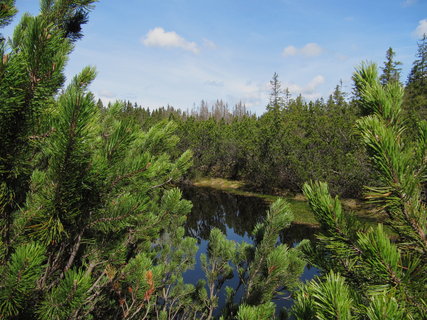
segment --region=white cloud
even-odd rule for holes
[[[314,43],[307,43],[300,51],[301,53],[306,56],[317,56],[321,54],[323,50],[318,44]]]
[[[226,83],[226,87],[228,90],[225,94],[226,100],[229,104],[231,106],[240,101],[244,103],[251,111],[256,113],[260,115],[265,111],[265,104],[267,103],[269,95],[269,84],[265,83],[261,83],[252,81],[247,81],[241,78],[234,77],[233,75],[228,75],[230,76]]]
[[[427,19],[422,19],[424,20],[420,20],[418,25],[415,31],[416,36],[417,36],[421,38],[425,33],[427,36]]]
[[[196,54],[199,52],[199,48],[195,42],[190,42],[186,40],[175,32],[173,31],[166,31],[160,27],[156,27],[148,32],[145,37],[142,41],[145,46],[154,47],[174,47],[181,48],[188,51],[192,52]]]
[[[299,49],[291,45],[285,48],[282,53],[284,57],[291,56],[302,55],[308,57],[312,57],[320,55],[323,51],[323,50],[318,44],[314,43],[307,43],[305,46]]]
[[[296,56],[294,55],[298,54],[298,49],[295,47],[291,45],[291,46],[286,47],[283,51],[283,56]]]
[[[304,91],[306,93],[313,93],[316,89],[319,86],[325,82],[325,78],[321,75],[318,75],[312,79],[307,85]]]
[[[325,83],[325,79],[323,75],[318,75],[313,78],[306,84],[302,86],[294,83],[284,83],[283,87],[288,88],[291,93],[291,94],[295,95],[302,94],[304,98],[311,99],[315,99],[320,97],[322,95],[318,92],[316,92],[319,86]]]

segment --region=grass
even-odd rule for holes
[[[198,179],[192,182],[195,186],[206,187],[210,187],[215,189],[224,190],[236,190],[245,186],[245,183],[241,181],[230,180],[219,178],[201,178],[203,179]]]

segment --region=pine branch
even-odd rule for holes
[[[151,163],[147,163],[146,167],[133,171],[121,176],[119,176],[113,181],[111,185],[111,189],[113,189],[117,184],[123,180],[128,179],[139,174],[140,173],[145,172],[151,165]]]
[[[78,235],[75,242],[73,247],[68,261],[65,267],[61,276],[61,278],[63,277],[66,272],[70,269],[74,262],[76,256],[81,244],[82,237],[85,231],[85,228],[83,228],[81,232]]]
[[[28,137],[31,140],[39,140],[49,137],[54,133],[55,133],[56,129],[54,128],[50,128],[52,129],[47,132],[43,134],[39,135],[32,135]]]

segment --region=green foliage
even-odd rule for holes
[[[318,182],[313,182],[304,184],[303,189],[317,220],[320,224],[321,232],[317,237],[319,241],[314,244],[314,248],[307,246],[303,247],[308,256],[314,257],[310,261],[324,270],[334,270],[338,271],[342,274],[351,273],[354,266],[357,262],[359,250],[352,244],[355,240],[358,231],[363,230],[361,224],[353,214],[345,212],[338,197],[333,198],[330,194],[326,183]],[[330,261],[335,261],[334,265]]]
[[[55,130],[43,146],[43,150],[48,159],[49,168],[42,181],[36,183],[42,183],[48,188],[42,191],[45,197],[34,197],[35,203],[29,202],[28,207],[37,209],[31,213],[32,218],[28,221],[31,236],[47,244],[58,242],[64,237],[70,236],[78,219],[86,211],[85,204],[89,202],[91,184],[89,170],[89,164],[91,155],[90,151],[94,142],[94,136],[96,128],[97,112],[92,95],[86,93],[76,85],[80,78],[92,79],[95,73],[93,69],[87,68],[78,76],[74,79],[73,83],[58,100],[58,112],[60,116],[51,123]]]
[[[236,117],[230,121],[219,120],[212,117],[207,119],[203,118],[181,116],[179,123],[179,134],[181,138],[181,150],[191,148],[195,154],[193,174],[243,180],[253,187],[270,191],[280,188],[299,192],[304,182],[308,180],[321,177],[330,181],[334,192],[354,197],[360,193],[360,188],[369,177],[370,172],[366,165],[366,157],[355,136],[353,126],[358,110],[347,102],[341,90],[338,86],[327,102],[320,100],[313,102],[305,102],[300,96],[295,99],[286,98],[275,108],[268,111],[259,118],[246,116]]]
[[[206,296],[205,303],[208,310],[208,320],[212,315],[214,310],[218,304],[218,294],[225,280],[233,277],[233,269],[230,263],[234,257],[236,249],[236,242],[229,240],[227,240],[224,234],[223,235],[219,229],[213,228],[210,234],[207,255],[202,254],[200,259],[201,259],[202,268],[206,274],[208,289],[208,295]]]
[[[230,274],[232,270],[229,262],[233,257],[235,252],[236,244],[232,241],[226,239],[225,235],[221,233],[219,229],[214,228],[211,232],[209,239],[208,251],[208,255],[201,259],[205,269],[208,269],[207,258],[209,258],[209,264],[212,268],[210,274],[213,276],[208,276],[208,281],[217,279],[222,274],[225,278]]]
[[[182,225],[192,205],[182,198],[181,192],[172,186],[191,165],[192,152],[177,153],[176,148],[179,139],[174,135],[177,125],[171,122],[161,122],[144,133],[134,120],[122,116],[123,105],[118,103],[107,110],[99,110],[92,94],[87,90],[96,73],[94,68],[87,67],[73,79],[68,87],[58,95],[64,80],[63,68],[71,49],[70,41],[79,38],[80,25],[84,23],[94,1],[47,1],[41,3],[41,14],[36,17],[25,15],[16,29],[9,49],[2,44],[2,55],[9,51],[0,68],[0,127],[1,143],[0,160],[1,265],[0,299],[1,317],[11,317],[41,319],[112,318],[151,317],[156,314],[171,318],[192,316],[201,307],[191,307],[191,302],[198,293],[195,287],[184,283],[181,274],[193,266],[196,252],[196,240],[184,236]],[[35,244],[27,244],[30,237]],[[77,22],[73,30],[71,23]]]
[[[369,320],[374,320],[388,319],[392,320],[411,319],[410,315],[406,313],[405,309],[401,307],[395,297],[382,293],[384,294],[375,295],[372,299],[370,304],[366,311],[366,314]]]
[[[12,45],[3,61],[0,71],[0,101],[2,106],[0,113],[0,179],[2,184],[0,198],[1,233],[2,239],[6,246],[10,246],[11,236],[12,213],[25,201],[25,195],[28,190],[30,171],[30,159],[32,148],[31,142],[40,138],[41,123],[40,116],[51,102],[64,80],[63,71],[68,54],[71,49],[70,44],[62,39],[60,32],[56,31],[53,25],[42,16],[34,17],[24,16],[21,22],[16,28]],[[4,45],[2,44],[2,55],[6,54]]]
[[[169,233],[164,233],[161,239],[158,256],[156,263],[163,266],[162,285],[163,287],[159,296],[164,302],[155,307],[164,311],[171,319],[179,315],[183,318],[187,317],[191,314],[198,310],[201,306],[195,305],[197,300],[193,297],[197,295],[195,287],[191,284],[184,283],[182,275],[184,272],[194,267],[195,261],[195,257],[198,247],[194,238],[184,237],[184,228],[180,227],[178,229],[171,227]]]
[[[285,244],[277,245],[278,236],[281,231],[289,227],[293,219],[289,206],[283,199],[278,199],[270,206],[265,222],[256,226],[254,231],[255,239],[255,248],[253,260],[249,260],[248,267],[244,280],[246,286],[245,301],[251,304],[262,304],[271,300],[276,294],[280,294],[283,288],[290,288],[302,272],[304,267],[305,263],[301,261],[294,249],[289,249]]]
[[[0,318],[63,319],[89,318],[124,319],[211,319],[218,304],[219,290],[234,273],[239,276],[242,297],[238,302],[236,290],[228,289],[223,318],[264,319],[275,317],[273,299],[283,298],[284,291],[296,289],[305,265],[303,253],[325,273],[322,277],[303,286],[295,297],[294,315],[299,319],[393,319],[420,318],[426,313],[427,222],[425,201],[427,122],[412,122],[415,139],[410,141],[403,109],[404,92],[400,85],[393,51],[389,49],[381,84],[375,66],[366,64],[354,74],[356,101],[349,104],[339,85],[327,101],[306,102],[302,97],[283,99],[280,81],[274,75],[272,98],[267,112],[259,118],[250,115],[240,103],[231,113],[224,101],[217,101],[211,111],[204,101],[198,114],[189,115],[170,108],[151,111],[118,102],[105,109],[87,89],[95,74],[94,68],[87,67],[60,93],[64,80],[63,70],[74,41],[82,36],[81,31],[95,0],[42,0],[40,16],[24,15],[8,45],[0,43],[0,275]],[[196,169],[192,172],[247,180],[259,188],[300,190],[304,182],[316,178],[331,181],[331,192],[354,196],[361,194],[361,186],[371,181],[365,154],[353,133],[353,124],[359,115],[356,104],[365,116],[357,122],[357,127],[377,175],[378,186],[368,188],[368,197],[388,218],[386,223],[394,232],[393,240],[382,224],[367,229],[343,209],[338,197],[331,197],[326,183],[304,184],[303,189],[321,226],[318,241],[310,246],[306,241],[292,248],[278,242],[280,233],[290,226],[293,216],[286,201],[278,200],[272,204],[266,218],[253,231],[254,245],[229,241],[217,228],[211,231],[207,254],[200,259],[207,278],[196,286],[184,283],[183,274],[195,265],[196,240],[185,236],[183,225],[191,205],[174,186],[192,164],[193,153]],[[424,39],[405,91],[405,100],[422,115],[424,79]],[[14,1],[1,1],[0,27],[8,23],[15,12]]]
[[[424,158],[425,148],[424,131],[420,130],[417,140],[412,143],[406,142],[402,134],[406,130],[401,117],[401,106],[403,99],[403,91],[398,84],[390,84],[381,90],[377,82],[371,80],[365,82],[361,90],[367,105],[373,105],[372,110],[374,114],[359,120],[357,124],[363,140],[370,154],[372,162],[379,174],[382,186],[369,188],[369,197],[376,203],[383,205],[385,210],[390,217],[390,223],[399,236],[421,248],[425,254],[427,250],[427,243],[424,236],[427,232],[426,223],[425,205],[421,202],[423,189],[423,185],[426,181],[424,172],[425,168]],[[420,129],[424,126],[421,122]]]
[[[90,275],[81,270],[77,270],[71,269],[66,272],[63,279],[60,281],[58,285],[49,292],[37,311],[40,319],[54,319],[56,320],[72,318],[76,318],[79,310],[87,297],[89,296],[89,290],[92,284]]]
[[[82,25],[88,23],[88,15],[93,7],[93,3],[97,2],[97,0],[78,0],[71,3],[67,0],[41,0],[40,4],[41,8],[41,13],[51,21],[62,31],[64,36],[72,41],[75,41],[82,38]]]
[[[275,307],[274,303],[271,302],[256,306],[241,305],[238,310],[237,319],[240,320],[246,320],[269,319],[274,319]]]
[[[141,302],[145,301],[147,304],[146,309],[152,308],[153,302],[152,296],[161,282],[162,266],[154,266],[151,259],[144,253],[141,253],[131,260],[122,271],[125,276],[123,280],[122,286],[124,290],[117,290],[117,295],[123,300],[119,300],[123,310],[123,317],[126,318],[133,312],[139,312],[141,308]],[[129,296],[130,303],[127,302],[126,296]]]
[[[354,306],[354,300],[352,299],[350,289],[346,284],[344,279],[338,274],[331,272],[326,277],[324,281],[312,281],[304,286],[301,292],[296,296],[295,303],[293,307],[293,313],[296,319],[307,320],[313,319],[326,320],[334,319],[347,320],[354,319],[352,313],[352,309]]]
[[[257,225],[253,230],[254,245],[243,242],[237,245],[233,241],[229,240],[216,228],[212,229],[209,239],[207,254],[201,256],[202,267],[206,276],[206,281],[199,282],[197,290],[198,298],[205,308],[198,313],[199,319],[211,319],[218,302],[218,294],[225,281],[237,273],[240,279],[238,287],[242,290],[239,299],[234,288],[226,288],[226,302],[222,311],[222,319],[231,319],[274,318],[275,306],[272,300],[282,298],[286,290],[293,290],[299,282],[299,278],[303,271],[305,266],[300,247],[290,248],[284,244],[279,243],[279,234],[291,225],[293,217],[286,200],[280,199],[271,204],[264,222]]]
[[[417,137],[417,130],[418,126],[417,123],[421,120],[426,120],[427,114],[427,92],[426,88],[427,66],[427,38],[426,35],[418,42],[418,50],[406,83],[404,101],[405,99],[405,107],[404,109],[406,118],[408,122],[408,126],[409,132],[413,137]]]
[[[317,182],[304,185],[304,192],[321,226],[321,232],[317,237],[319,241],[313,247],[305,246],[304,251],[318,267],[325,272],[340,272],[341,277],[327,276],[324,282],[310,282],[298,295],[297,302],[294,307],[295,314],[301,319],[319,318],[330,319],[334,313],[361,319],[367,314],[370,319],[405,319],[409,315],[415,319],[422,318],[426,311],[426,237],[426,212],[424,200],[425,168],[425,156],[426,148],[423,129],[419,130],[419,137],[414,141],[406,140],[402,109],[403,90],[397,82],[390,82],[385,85],[379,83],[375,65],[363,65],[354,76],[360,101],[367,116],[357,121],[357,128],[370,156],[371,163],[377,171],[379,185],[367,188],[367,198],[379,208],[387,217],[386,223],[394,232],[392,240],[389,232],[385,231],[382,224],[367,229],[351,222],[355,220],[343,210],[338,199],[330,197],[326,183]],[[331,299],[332,287],[341,287],[338,291],[354,298],[346,297],[339,303]],[[310,295],[315,292],[319,303],[313,302]],[[346,311],[337,312],[337,305],[345,306]],[[333,296],[341,299],[337,291]],[[347,301],[351,304],[346,306],[343,301]],[[424,128],[425,124],[421,123],[419,128]]]
[[[21,244],[11,256],[8,263],[0,268],[1,279],[0,282],[0,318],[5,319],[17,315],[28,303],[27,299],[31,299],[31,295],[35,289],[38,280],[44,268],[45,254],[46,249],[40,245],[35,243]]]
[[[282,89],[277,75],[272,81],[272,100],[278,100],[275,108],[268,106],[266,113],[259,117],[247,113],[241,104],[236,105],[232,113],[227,109],[227,105],[220,101],[211,106],[211,112],[208,104],[202,100],[198,111],[183,112],[170,106],[151,111],[127,102],[122,116],[136,118],[144,128],[149,128],[162,120],[173,118],[178,124],[179,148],[182,152],[190,148],[194,154],[194,164],[190,177],[207,176],[243,180],[251,187],[270,192],[285,189],[299,193],[304,182],[308,180],[321,178],[330,181],[332,192],[351,197],[360,196],[361,185],[371,178],[371,173],[366,160],[366,155],[354,133],[354,123],[358,116],[359,111],[354,104],[348,102],[341,86],[337,87],[326,102],[322,99],[308,102],[301,97],[291,98],[288,91]]]
[[[382,224],[378,224],[377,228],[374,231],[371,227],[367,233],[358,233],[358,245],[362,252],[362,255],[365,259],[366,263],[370,265],[371,272],[376,276],[383,279],[385,281],[391,281],[391,284],[397,285],[403,275],[401,267],[402,263],[400,253],[397,247],[393,245],[385,232],[384,232]]]
[[[183,282],[182,273],[191,268],[194,264],[194,259],[197,248],[195,239],[183,237],[184,233],[183,227],[161,236],[155,257],[147,253],[142,253],[131,259],[121,273],[113,276],[117,279],[112,285],[118,298],[122,311],[122,316],[124,319],[158,314],[162,312],[163,316],[174,317],[178,315],[183,318],[198,309],[197,306],[191,306],[195,292],[194,286]]]
[[[0,28],[4,27],[10,23],[13,17],[17,12],[17,10],[15,6],[15,0],[2,0],[0,3]]]

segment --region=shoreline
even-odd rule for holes
[[[313,226],[319,226],[319,225],[314,215],[309,207],[307,200],[303,194],[301,193],[292,194],[284,190],[281,191],[277,194],[267,194],[245,190],[246,184],[242,181],[230,180],[222,178],[215,178],[205,177],[186,181],[186,184],[191,185],[196,187],[209,188],[220,191],[234,194],[239,196],[260,198],[269,203],[270,203],[281,197],[286,199],[289,202],[294,215],[294,223],[299,224],[305,224]],[[381,215],[378,215],[367,203],[357,199],[345,198],[340,199],[345,210],[355,212],[357,216],[369,223],[378,222],[382,220]]]

